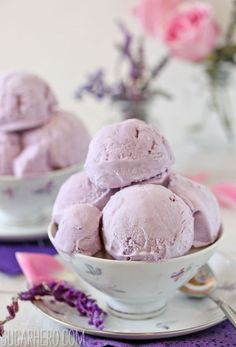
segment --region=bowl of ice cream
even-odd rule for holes
[[[109,310],[115,315],[132,319],[148,318],[159,314],[165,309],[168,299],[187,281],[193,277],[201,266],[206,263],[216,249],[221,238],[221,224],[219,207],[215,197],[208,188],[183,176],[172,173],[173,154],[166,140],[155,127],[134,119],[107,126],[99,131],[90,144],[85,164],[85,170],[70,177],[60,189],[53,208],[52,221],[48,230],[49,237],[57,250],[72,266],[79,276],[89,284],[106,295]]]
[[[59,188],[66,179],[74,173],[81,169],[86,156],[90,140],[90,136],[85,126],[74,114],[60,109],[54,93],[44,80],[30,73],[19,71],[13,71],[0,75],[0,234],[1,238],[21,237],[22,233],[28,238],[39,235],[33,231],[45,233],[50,217],[51,209]]]
[[[141,261],[130,261],[109,259],[105,253],[99,253],[95,256],[90,256],[80,253],[76,253],[70,254],[57,247],[54,241],[57,230],[56,224],[51,224],[49,228],[49,237],[59,253],[63,257],[66,262],[69,262],[78,275],[86,282],[94,288],[102,292],[106,296],[107,308],[113,314],[122,318],[131,319],[147,319],[159,315],[166,309],[168,301],[182,285],[192,278],[197,272],[200,267],[206,263],[216,250],[221,238],[221,234],[213,244],[200,248],[192,249],[185,255],[157,262]]]

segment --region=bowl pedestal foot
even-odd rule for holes
[[[108,309],[111,314],[117,317],[124,318],[122,319],[137,320],[150,319],[163,313],[166,309],[167,305],[166,300],[162,299],[162,300],[147,302],[143,303],[139,302],[130,303],[125,301],[119,300],[113,298],[109,298],[107,301]]]

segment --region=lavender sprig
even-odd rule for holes
[[[94,96],[97,100],[101,100],[106,97],[112,101],[122,100],[131,101],[141,101],[146,100],[158,95],[170,98],[168,93],[164,92],[158,92],[159,89],[153,88],[153,83],[160,73],[166,66],[170,60],[170,56],[165,57],[153,67],[148,67],[146,63],[145,56],[144,42],[142,38],[137,40],[134,37],[124,24],[119,22],[118,27],[122,35],[122,41],[115,45],[115,46],[119,54],[119,58],[117,66],[117,73],[118,79],[115,83],[109,84],[106,79],[104,71],[100,69],[88,77],[87,81],[76,90],[75,97],[80,100],[85,94]],[[122,73],[122,69],[125,65],[126,74]]]
[[[117,44],[116,46],[123,60],[127,62],[129,66],[128,77],[131,83],[135,83],[143,77],[144,67],[144,53],[143,40],[139,40],[137,48],[133,45],[134,42],[134,38],[127,28],[123,23],[118,23],[118,26],[122,34],[123,38],[123,42],[120,43],[122,44]]]
[[[54,282],[43,283],[33,287],[27,291],[19,293],[17,297],[12,299],[11,304],[7,306],[8,314],[4,321],[0,321],[0,336],[3,336],[4,332],[4,327],[6,323],[15,318],[16,314],[19,310],[19,301],[37,301],[42,300],[42,297],[47,296],[51,296],[55,300],[66,304],[71,307],[73,307],[77,310],[80,315],[88,317],[88,323],[94,326],[98,329],[103,329],[104,325],[104,321],[106,314],[97,304],[95,300],[91,298],[81,291],[71,287],[68,283],[64,282],[60,282],[52,281]]]
[[[18,297],[16,298],[12,298],[12,301],[10,305],[7,305],[8,316],[6,317],[4,321],[0,321],[0,336],[1,338],[4,334],[5,328],[4,330],[4,325],[8,322],[14,319],[16,315],[16,314],[19,310]]]
[[[85,94],[90,94],[94,96],[99,100],[103,99],[106,96],[110,94],[110,89],[105,80],[104,72],[101,68],[94,73],[89,76],[88,79],[85,84],[81,85],[75,92],[75,96],[77,99],[81,99]]]
[[[128,57],[132,59],[131,47],[133,42],[133,38],[131,34],[127,29],[123,23],[122,22],[118,22],[117,25],[120,30],[120,31],[122,34],[124,39],[123,43],[117,45],[118,48],[124,57]]]

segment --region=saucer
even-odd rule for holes
[[[6,241],[10,242],[17,241],[25,241],[23,240],[31,241],[41,239],[47,237],[47,230],[50,219],[50,213],[46,214],[41,218],[40,219],[30,223],[13,223],[9,224],[0,222],[0,241]]]
[[[136,339],[141,340],[154,339],[158,339],[184,335],[200,331],[213,326],[221,322],[225,319],[224,315],[214,302],[209,299],[196,299],[190,298],[178,291],[168,303],[166,311],[160,315],[150,319],[136,321],[132,320],[122,319],[115,316],[108,312],[107,307],[104,295],[100,292],[92,288],[70,270],[68,270],[68,276],[75,276],[72,285],[90,294],[97,302],[108,314],[106,318],[103,330],[99,330],[88,325],[87,318],[81,316],[73,309],[62,303],[52,303],[50,298],[46,298],[42,301],[33,303],[39,310],[49,318],[68,328],[92,335],[118,339]],[[216,275],[218,280],[218,286],[215,293],[221,298],[229,302],[236,307],[236,268],[232,267],[231,261],[221,254],[217,253],[211,259],[209,263]]]

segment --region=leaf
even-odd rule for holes
[[[152,91],[151,92],[152,95],[159,95],[169,100],[173,100],[173,95],[166,91],[162,89],[158,89],[160,88],[156,89]]]

